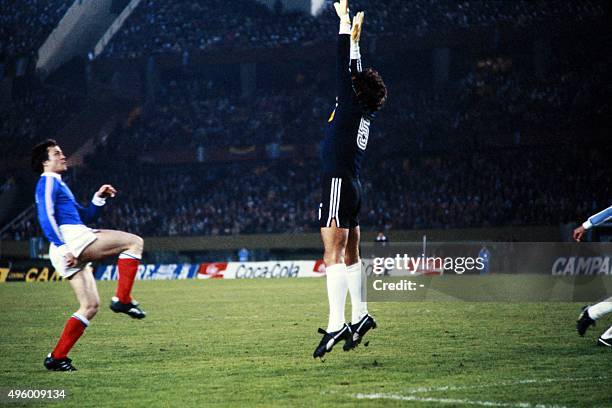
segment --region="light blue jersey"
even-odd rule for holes
[[[62,225],[85,225],[85,223],[94,221],[98,216],[100,206],[104,204],[104,200],[95,196],[89,206],[85,207],[78,204],[73,194],[69,188],[62,180],[60,174],[49,172],[44,172],[36,185],[35,198],[39,222],[44,233],[48,240],[56,246],[59,247],[65,244],[59,227]]]
[[[612,218],[612,205],[602,211],[589,217],[587,221],[583,223],[583,227],[586,229],[596,226]]]

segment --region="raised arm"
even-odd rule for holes
[[[351,24],[348,7],[348,0],[341,0],[340,2],[334,3],[334,7],[339,18],[339,32],[337,48],[337,61],[336,66],[337,76],[336,80],[338,101],[339,104],[350,102],[352,92],[350,62]]]

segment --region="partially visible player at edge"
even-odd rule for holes
[[[358,217],[361,205],[361,193],[360,172],[361,164],[368,142],[370,124],[375,112],[382,108],[387,96],[386,86],[378,73],[373,68],[362,71],[359,43],[364,16],[363,11],[356,14],[351,25],[347,0],[343,0],[333,5],[340,20],[337,55],[337,99],[335,109],[330,117],[322,147],[322,201],[319,208],[319,216],[326,268],[329,315],[327,330],[319,329],[323,337],[313,354],[313,358],[322,357],[340,341],[345,341],[343,349],[347,351],[357,346],[368,331],[376,327],[375,319],[368,314],[367,305],[362,298],[362,271],[359,250],[360,233]],[[346,325],[344,316],[347,289],[350,293],[352,308],[351,325]]]
[[[99,260],[111,256],[118,256],[119,279],[115,297],[111,301],[110,308],[115,312],[121,312],[138,319],[144,318],[145,314],[131,297],[131,292],[137,270],[143,251],[143,240],[138,236],[120,231],[106,230],[93,230],[87,227],[84,222],[92,222],[97,216],[106,199],[115,196],[116,190],[109,184],[102,185],[86,208],[77,203],[72,192],[62,180],[61,174],[67,171],[67,161],[61,149],[54,140],[50,139],[35,146],[32,151],[32,166],[35,172],[41,175],[36,187],[35,197],[39,222],[45,235],[50,242],[49,256],[53,266],[60,275],[69,280],[80,305],[78,310],[68,319],[57,345],[44,361],[44,365],[48,370],[59,371],[76,371],[68,354],[99,309],[99,297],[92,269],[89,262]]]
[[[582,337],[590,325],[595,325],[595,321],[612,311],[612,297],[610,297],[592,306],[584,306],[579,316],[577,323],[577,331]],[[590,217],[580,226],[574,230],[573,235],[574,240],[580,242],[586,230],[603,223],[608,220],[612,219],[612,205],[606,209]],[[612,325],[598,338],[597,344],[603,346],[612,347]]]

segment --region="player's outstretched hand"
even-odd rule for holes
[[[111,185],[109,184],[105,184],[100,187],[100,188],[96,193],[97,196],[101,198],[115,197],[115,196],[117,192],[115,188]]]
[[[580,226],[574,230],[573,233],[573,239],[578,242],[580,242],[585,232],[585,230],[583,226]]]
[[[350,25],[350,19],[348,7],[348,0],[340,0],[340,2],[336,2],[334,3],[334,7],[338,16],[343,23],[349,23]]]
[[[355,42],[359,42],[364,20],[364,13],[365,12],[361,11],[354,16],[353,21],[351,36],[352,40]]]

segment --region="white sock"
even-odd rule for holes
[[[120,259],[136,259],[141,260],[141,255],[136,254],[129,251],[125,251],[121,253],[120,253],[118,257]]]
[[[603,339],[607,340],[611,340],[612,338],[612,326],[610,326],[607,330],[607,331],[602,334],[601,337]]]
[[[73,313],[72,317],[74,317],[79,320],[87,327],[89,326],[89,320],[82,315],[75,312],[76,313]]]
[[[363,287],[363,283],[365,279],[364,273],[362,272],[361,261],[347,267],[348,286],[350,294],[352,307],[352,318],[351,323],[354,324],[358,322],[368,313],[367,304],[364,300],[364,294],[362,293]]]
[[[345,322],[345,306],[347,291],[347,269],[345,263],[341,263],[326,267],[326,276],[329,305],[329,318],[327,332],[339,331],[343,326]]]
[[[596,320],[611,312],[612,312],[612,299],[606,299],[606,300],[598,303],[588,308],[588,314],[592,319]]]

